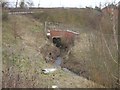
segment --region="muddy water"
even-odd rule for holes
[[[56,61],[55,62],[56,65],[60,66],[62,62],[62,58],[61,57],[57,57]]]
[[[61,65],[63,61],[63,60],[60,56],[56,58],[58,59],[55,60],[54,66],[58,68],[61,68]],[[62,67],[62,70],[68,73],[73,75],[77,75],[78,76],[77,74],[64,67],[63,69]]]
[[[62,62],[62,58],[61,57],[57,57],[57,59],[56,59],[54,64],[56,65],[54,66],[60,67]]]

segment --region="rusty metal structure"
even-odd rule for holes
[[[66,48],[70,46],[68,45],[73,45],[74,43],[75,36],[76,36],[80,33],[75,32],[71,30],[66,29],[65,27],[60,25],[60,23],[57,23],[45,22],[45,32],[48,39],[53,42],[56,46],[57,47],[65,47]]]

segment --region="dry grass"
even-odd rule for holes
[[[85,26],[90,27],[95,29],[96,28],[97,28],[99,21],[99,20],[101,17],[101,13],[95,10],[89,9],[45,9],[41,10],[38,10],[35,14],[31,15],[37,20],[39,20],[39,21],[44,23],[46,21],[56,22],[60,22],[66,25],[74,26],[80,28],[87,27]]]
[[[32,16],[36,19],[34,19],[29,16],[28,17],[16,15],[14,16],[8,16],[8,20],[7,21],[3,21],[3,36],[2,34],[3,40],[2,44],[3,46],[3,52],[2,50],[3,56],[3,87],[38,87],[50,87],[57,84],[60,87],[74,87],[74,88],[78,87],[82,88],[83,87],[102,87],[98,85],[93,85],[94,83],[83,78],[75,75],[72,75],[63,71],[64,70],[59,70],[53,74],[45,75],[41,73],[41,69],[44,68],[48,67],[52,67],[52,65],[48,63],[45,62],[45,58],[49,56],[49,53],[53,53],[52,57],[49,57],[54,60],[59,53],[60,53],[58,49],[50,43],[46,43],[46,39],[44,35],[43,26],[43,21],[61,22],[66,25],[75,26],[73,27],[80,28],[76,30],[81,33],[75,42],[75,46],[70,50],[72,50],[67,57],[63,55],[68,53],[63,51],[62,55],[64,59],[63,65],[61,66],[69,68],[72,71],[86,78],[103,85],[107,87],[116,87],[117,78],[116,80],[116,78],[118,74],[118,65],[114,62],[117,61],[117,49],[113,35],[112,24],[109,16],[100,16],[103,15],[99,12],[94,10],[82,9],[59,9],[49,10],[45,9],[41,11],[38,11]],[[34,20],[37,19],[38,21]]]
[[[69,74],[66,72],[62,70],[58,70],[54,73],[46,75],[42,74],[41,71],[44,68],[53,67],[52,65],[45,62],[44,57],[41,52],[42,50],[44,51],[46,50],[40,49],[45,45],[46,41],[44,35],[43,29],[43,25],[40,23],[29,17],[21,16],[17,15],[13,16],[9,16],[9,20],[7,21],[3,21],[3,35],[2,33],[3,39],[3,43],[2,41],[3,48],[2,52],[3,54],[3,58],[2,56],[3,62],[3,69],[2,73],[3,73],[2,87],[5,88],[47,88],[51,88],[52,85],[57,85],[60,87],[74,87],[72,88],[79,87],[83,88],[92,87],[102,87],[90,81],[88,81],[84,78],[74,75]],[[49,51],[53,48],[55,48],[53,45]]]
[[[64,64],[63,66],[68,68],[72,71],[76,73],[81,76],[86,77],[86,78],[94,81],[100,84],[110,87],[116,87],[116,83],[117,81],[112,75],[116,76],[117,78],[118,72],[118,64],[116,63],[117,61],[117,51],[115,43],[113,40],[114,40],[113,35],[105,35],[104,37],[107,43],[105,43],[103,38],[100,33],[96,32],[90,32],[88,33],[81,33],[79,37],[80,37],[80,40],[75,42],[75,45],[72,50],[70,54],[69,53],[69,58],[65,60]],[[105,45],[107,44],[109,46],[110,52],[109,51],[107,46]],[[115,60],[116,62],[113,61]],[[112,53],[112,57],[111,55]]]

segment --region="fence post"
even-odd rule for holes
[[[44,26],[44,30],[46,36],[47,30],[47,21],[45,21]]]

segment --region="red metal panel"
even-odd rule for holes
[[[74,40],[74,36],[78,34],[76,32],[68,31],[70,30],[65,31],[61,30],[50,30],[49,32],[50,34],[49,39],[53,40],[51,39],[55,37],[56,39],[57,37],[61,38],[61,43],[65,45],[67,45],[72,44]]]
[[[51,37],[58,37],[58,36],[66,38],[70,38],[74,37],[74,33],[66,31],[62,31],[52,30],[50,32]]]

